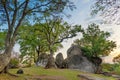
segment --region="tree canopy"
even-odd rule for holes
[[[5,47],[4,47],[5,49],[4,54],[5,52],[4,56],[3,54],[0,56],[1,60],[0,64],[1,68],[0,67],[0,72],[7,72],[7,68],[6,68],[10,60],[11,52],[16,41],[16,38],[19,31],[20,26],[27,23],[33,24],[35,22],[42,19],[45,16],[49,16],[53,17],[52,16],[56,17],[57,16],[58,18],[58,14],[60,17],[60,15],[64,10],[67,7],[72,10],[74,8],[75,8],[73,4],[73,3],[68,0],[0,0],[0,25],[7,27],[7,29],[5,39],[5,44],[4,42]],[[4,60],[4,64],[3,62]]]
[[[100,30],[98,25],[94,24],[90,24],[86,30],[83,29],[82,33],[83,35],[84,36],[80,39],[75,40],[74,43],[80,46],[80,47],[84,53],[87,57],[99,57],[100,55],[103,56],[108,55],[116,46],[115,42],[113,41],[111,41],[107,39],[110,35],[110,33],[108,32],[102,31]]]

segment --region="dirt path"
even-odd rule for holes
[[[26,80],[67,80],[62,76],[54,76],[42,75],[34,75],[31,77],[29,76],[24,79]]]

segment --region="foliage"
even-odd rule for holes
[[[120,74],[120,64],[114,64],[104,63],[103,65],[102,63],[102,68],[104,72],[108,72],[116,74]]]
[[[98,57],[102,55],[103,56],[105,56],[109,54],[116,46],[115,42],[108,40],[107,39],[110,35],[110,33],[106,32],[100,30],[98,25],[94,24],[91,24],[91,26],[90,24],[86,30],[83,29],[82,33],[83,35],[83,39],[82,37],[79,41],[79,39],[73,42],[80,46],[84,53],[87,57]]]
[[[6,66],[7,66],[10,60],[11,52],[16,41],[16,38],[19,31],[19,29],[22,23],[22,25],[23,25],[27,23],[31,23],[31,24],[35,22],[37,19],[37,21],[41,19],[45,16],[52,16],[50,17],[54,16],[55,17],[59,15],[63,12],[66,7],[70,8],[72,10],[74,7],[73,3],[72,3],[68,0],[0,0],[0,25],[5,26],[6,26],[7,30],[6,33],[7,31],[5,38],[5,44],[4,57],[5,57],[7,58],[3,58],[1,55],[1,61],[2,61],[3,59],[5,64],[1,65],[0,73],[5,67]],[[8,71],[3,71],[6,72]],[[1,62],[0,63],[3,63]]]
[[[101,71],[106,72],[112,72],[114,70],[115,66],[112,64],[106,63],[104,63],[101,65],[103,70]],[[113,68],[113,66],[114,66],[114,67]]]
[[[118,55],[117,56],[113,58],[113,62],[118,63],[120,63],[120,54]]]
[[[6,32],[5,31],[1,31],[0,34],[0,51],[4,50],[5,46],[5,40]]]
[[[55,20],[57,19],[53,20],[46,20],[46,22],[44,23],[35,24],[34,26],[37,26],[41,28],[40,30],[39,28],[39,32],[41,32],[41,36],[43,36],[43,38],[46,42],[46,44],[48,47],[49,51],[54,50],[57,49],[54,47],[58,45],[66,39],[71,38],[75,36],[76,36],[77,32],[79,32],[81,30],[81,26],[76,26],[78,25],[74,26],[70,26],[67,22],[63,22],[63,21],[59,19]],[[55,51],[51,51],[53,52]]]
[[[13,58],[10,60],[9,67],[11,68],[15,68],[19,67],[19,59],[15,58]]]
[[[44,23],[39,23],[41,22],[34,24],[32,27],[31,25],[21,26],[19,33],[18,40],[17,40],[20,44],[21,45],[20,49],[22,53],[23,56],[31,54],[35,54],[34,53],[39,51],[39,55],[41,53],[45,53],[51,50],[54,52],[58,50],[58,49],[62,47],[62,45],[60,43],[65,39],[71,38],[75,36],[76,36],[76,32],[79,32],[81,27],[79,26],[75,26],[73,27],[67,24],[69,23],[65,22],[61,21],[63,20],[46,20],[46,22]],[[33,52],[34,51],[36,52]]]

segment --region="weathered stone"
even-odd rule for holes
[[[69,48],[67,52],[67,62],[68,60],[67,65],[69,69],[77,69],[81,71],[95,73],[97,68],[96,68],[95,64],[87,59],[88,58],[83,55],[81,50],[80,47],[76,46],[73,46]]]
[[[78,70],[86,72],[90,72],[94,73],[95,71],[95,65],[91,62],[85,57],[76,55],[72,56],[70,59],[69,57],[68,64],[68,68],[73,69],[80,69]]]
[[[70,57],[74,55],[82,55],[82,52],[80,48],[76,45],[75,45],[71,47],[67,50],[67,57]]]
[[[62,66],[64,59],[62,53],[58,53],[56,56],[56,58],[55,62],[58,68],[62,68]]]
[[[20,68],[17,72],[17,74],[23,74],[25,72],[21,69]]]

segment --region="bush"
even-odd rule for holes
[[[9,64],[9,68],[18,68],[19,66],[19,59],[15,58],[12,58]]]
[[[102,69],[104,72],[108,72],[116,74],[119,74],[120,76],[120,64],[111,64],[106,63],[102,64]]]
[[[116,67],[114,71],[115,73],[120,75],[120,66]]]
[[[114,64],[104,63],[102,65],[102,70],[105,72],[110,72],[114,70],[113,65]]]

